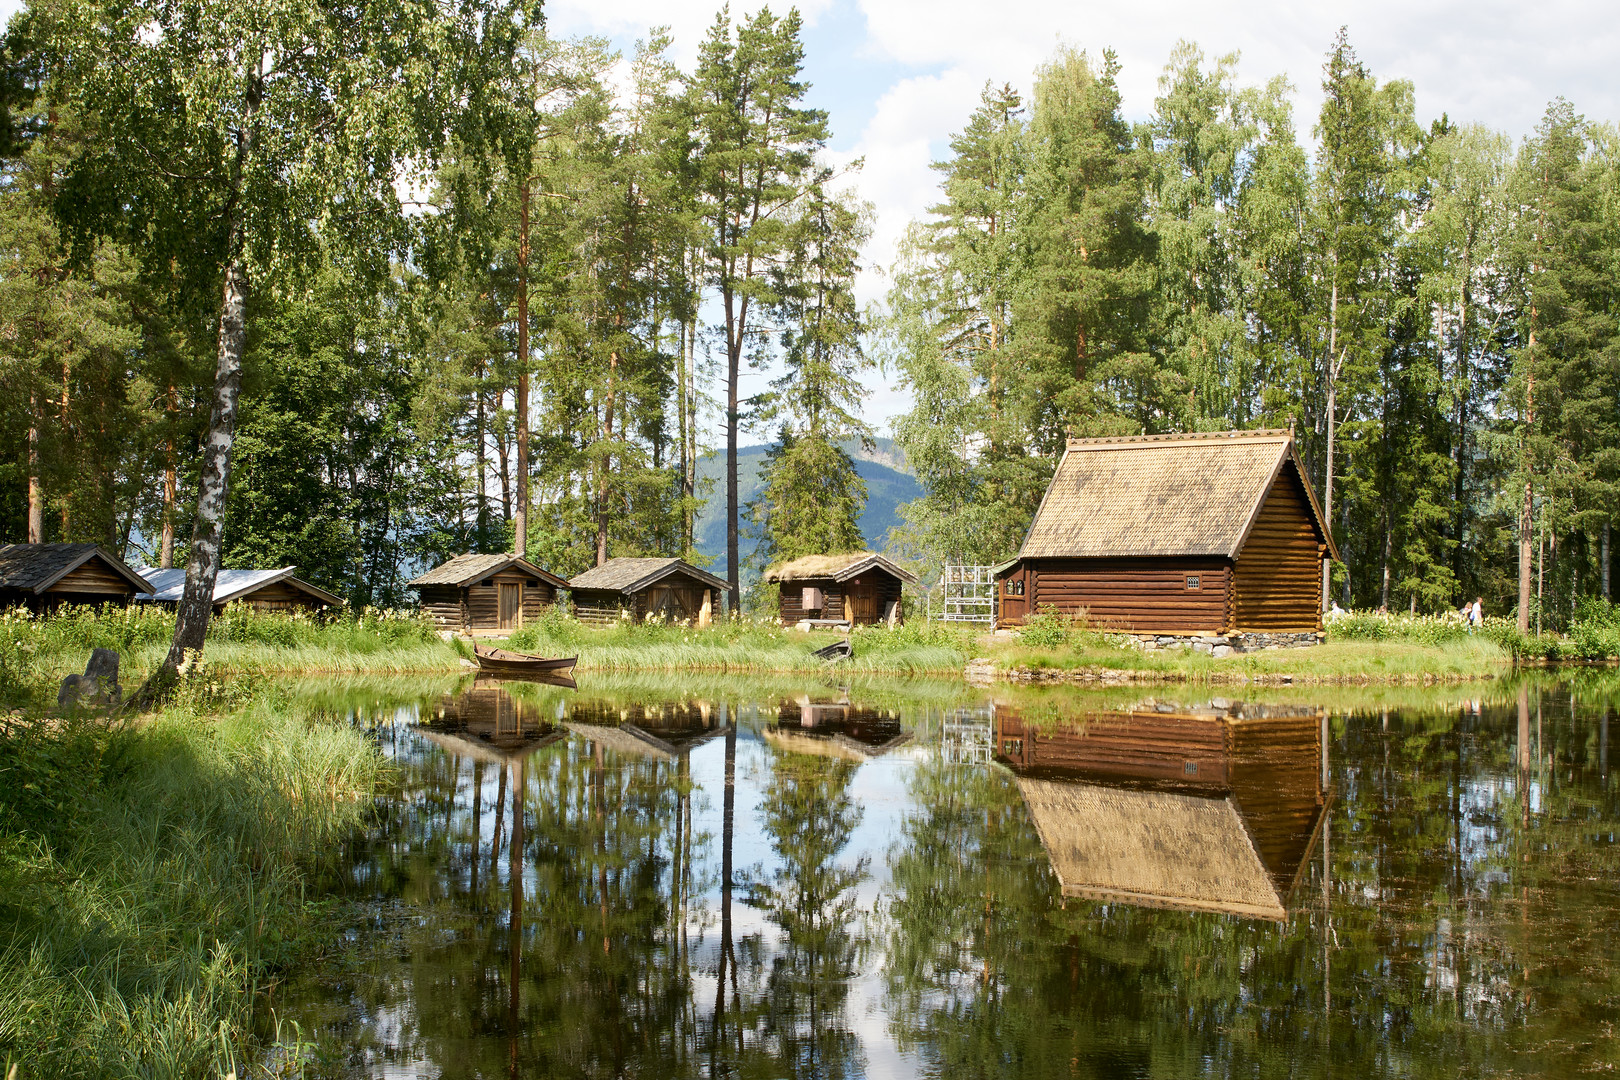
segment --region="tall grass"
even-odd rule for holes
[[[345,611],[331,617],[312,617],[303,613],[258,613],[243,605],[232,605],[210,621],[205,656],[218,672],[295,673],[411,673],[456,670],[460,657],[455,647],[440,640],[430,622],[411,612]],[[105,646],[121,654],[121,680],[127,685],[139,682],[163,660],[173,635],[174,613],[150,606],[106,608],[72,607],[44,616],[33,616],[23,609],[0,612],[0,703],[53,702],[55,687],[66,673],[82,671],[92,649]]]
[[[637,623],[627,621],[605,628],[587,627],[559,612],[551,612],[510,636],[511,648],[553,656],[576,656],[581,671],[681,671],[754,674],[823,672],[829,665],[812,655],[814,650],[849,636],[854,648],[854,659],[838,664],[839,671],[907,675],[958,674],[974,646],[975,634],[922,623],[908,623],[893,629],[884,626],[862,627],[849,632],[821,631],[810,633],[782,628],[774,623],[742,619],[717,621],[713,626],[701,629],[657,622]]]
[[[306,724],[267,695],[245,710],[207,721],[191,701],[141,726],[110,728],[83,720],[12,722],[0,733],[0,1059],[20,1064],[19,1077],[212,1077],[243,1070],[254,993],[278,967],[296,958],[316,928],[317,907],[303,894],[306,877],[358,820],[379,780],[381,760],[359,734],[347,728]]]

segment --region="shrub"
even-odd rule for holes
[[[1052,611],[1045,611],[1026,617],[1020,637],[1023,643],[1032,647],[1054,649],[1063,647],[1069,644],[1072,627],[1071,620]]]

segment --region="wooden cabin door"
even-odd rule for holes
[[[497,582],[498,596],[498,628],[504,630],[518,629],[521,624],[522,586],[521,582]]]
[[[857,581],[850,584],[846,596],[846,601],[848,608],[847,616],[854,624],[868,624],[880,621],[881,615],[880,607],[881,601],[879,586],[875,583]]]

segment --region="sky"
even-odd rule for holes
[[[1531,131],[1550,101],[1562,95],[1593,121],[1620,121],[1620,18],[1601,0],[1178,0],[1090,3],[1056,0],[803,0],[809,103],[829,110],[833,136],[827,154],[835,164],[864,161],[854,185],[875,208],[875,226],[858,287],[862,302],[881,299],[897,238],[937,198],[937,177],[928,164],[945,156],[951,133],[961,128],[986,82],[1009,83],[1027,94],[1036,69],[1063,43],[1098,54],[1112,47],[1123,65],[1120,77],[1126,120],[1146,120],[1153,108],[1159,74],[1178,40],[1195,41],[1209,57],[1240,52],[1239,82],[1257,86],[1282,73],[1296,89],[1296,126],[1307,139],[1319,106],[1322,59],[1342,24],[1361,59],[1380,81],[1399,78],[1413,82],[1420,125],[1447,113],[1453,121],[1482,123],[1521,138]],[[699,42],[716,17],[716,0],[547,0],[546,13],[553,36],[604,35],[627,54],[654,24],[671,27],[676,62],[689,70]],[[909,401],[891,373],[873,372],[863,413],[881,434]],[[767,374],[745,377],[744,395],[760,390]],[[738,0],[733,16],[761,7],[759,0]],[[0,0],[0,15],[9,18],[19,0]]]

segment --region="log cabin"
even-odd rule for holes
[[[997,706],[994,739],[997,760],[1011,767],[1064,896],[1188,911],[1208,911],[1280,921],[1318,837],[1330,797],[1323,780],[1322,714],[1308,708],[1240,706],[1236,711],[1149,708],[1089,713],[1071,720],[1031,724],[1015,711]]]
[[[709,626],[729,589],[725,581],[677,558],[616,557],[569,580],[576,618],[587,624],[607,625],[626,617],[638,622],[651,618],[690,622],[694,626]]]
[[[36,613],[51,611],[65,604],[86,605],[128,605],[138,593],[148,591],[149,583],[127,564],[98,545],[86,543],[22,544],[0,545],[0,609],[22,606]]]
[[[266,570],[222,569],[218,571],[213,597],[214,612],[222,612],[228,603],[239,602],[258,612],[284,612],[299,611],[314,613],[343,605],[340,597],[294,576],[295,566]],[[135,596],[137,603],[154,603],[166,606],[177,606],[183,595],[186,571],[182,568],[156,569],[141,567],[136,571],[151,584],[151,589]]]
[[[451,754],[498,765],[521,760],[547,746],[567,738],[568,731],[552,722],[551,702],[511,694],[498,679],[477,677],[471,686],[456,694],[442,696],[438,704],[423,710],[417,731]]]
[[[1192,635],[1239,633],[1308,634],[1320,631],[1322,562],[1338,555],[1288,430],[1070,440],[1016,560],[997,568],[997,627],[1020,626],[1028,615],[1048,611],[1079,617],[1100,628],[1138,633]]]
[[[782,626],[793,626],[804,620],[863,625],[886,623],[894,626],[902,622],[902,595],[904,584],[916,584],[918,577],[881,554],[867,551],[838,555],[810,555],[767,569],[763,579],[779,585],[779,615]]]
[[[556,603],[558,589],[568,586],[564,579],[514,554],[466,554],[455,557],[407,583],[407,587],[418,589],[422,612],[430,617],[439,629],[474,635],[506,634],[541,616],[546,608]]]

